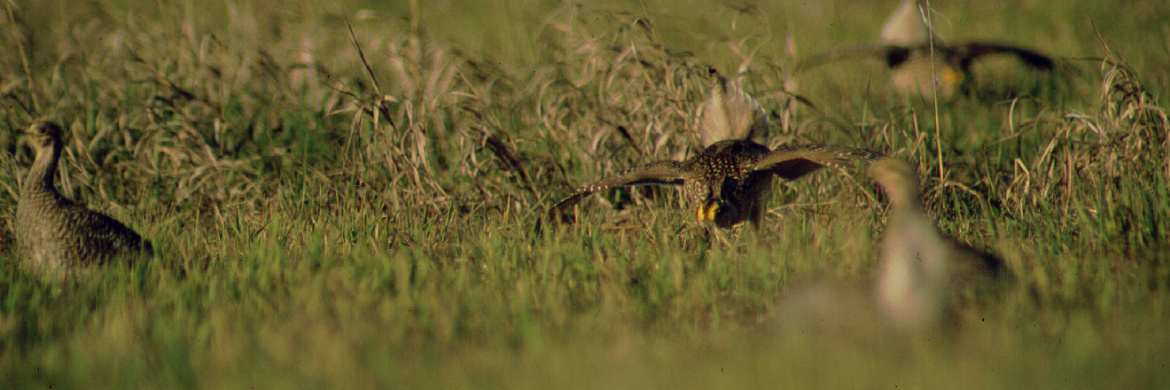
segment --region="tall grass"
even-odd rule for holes
[[[605,2],[600,4],[419,2],[416,13],[408,5],[258,1],[217,3],[73,2],[6,3],[0,17],[0,144],[0,208],[13,211],[31,155],[13,134],[37,118],[57,119],[69,133],[58,182],[63,194],[121,219],[153,241],[160,255],[153,263],[112,266],[90,281],[45,282],[23,270],[9,229],[0,239],[0,375],[8,387],[600,387],[912,386],[917,387],[1165,387],[1170,357],[1170,228],[1170,126],[1161,97],[1170,78],[1166,36],[1159,2],[962,4],[932,1],[945,39],[1010,39],[1065,58],[1056,77],[1038,79],[1007,66],[978,74],[990,91],[1022,85],[1017,94],[994,93],[934,106],[896,96],[880,63],[845,64],[808,73],[792,73],[798,59],[835,45],[871,41],[893,1],[721,5],[704,2]],[[733,230],[725,243],[706,239],[674,188],[639,187],[600,194],[583,203],[576,225],[535,229],[548,207],[580,185],[640,163],[689,157],[697,152],[696,110],[710,86],[709,66],[734,76],[771,112],[771,145],[823,142],[870,148],[916,161],[925,181],[924,201],[945,232],[1004,256],[1019,284],[950,340],[873,348],[772,339],[758,332],[776,298],[813,276],[869,276],[885,209],[862,172],[825,172],[777,187],[761,230]]]

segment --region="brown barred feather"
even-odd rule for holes
[[[55,188],[54,177],[63,146],[60,127],[52,122],[41,121],[33,124],[25,132],[31,141],[36,157],[24,181],[18,203],[14,226],[17,240],[31,267],[46,274],[62,277],[68,277],[88,272],[89,267],[104,264],[116,258],[135,259],[153,254],[152,245],[127,226],[102,213],[92,211],[65,198]]]

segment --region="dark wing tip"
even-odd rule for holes
[[[979,42],[974,42],[961,45],[955,47],[956,51],[962,54],[962,61],[967,64],[982,56],[992,54],[1010,54],[1015,56],[1019,59],[1027,66],[1034,69],[1043,70],[1050,70],[1054,68],[1055,64],[1054,60],[1050,57],[1037,51],[1010,44]]]
[[[580,202],[580,200],[589,195],[593,192],[583,189],[582,190],[562,200],[550,208],[548,214],[548,219],[551,223],[556,224],[560,223],[567,224],[575,223],[576,217],[566,211]]]
[[[1047,56],[1034,51],[1023,51],[1021,52],[1017,52],[1017,56],[1027,65],[1035,69],[1044,70],[1052,70],[1055,66],[1054,60]]]
[[[858,161],[868,164],[883,157],[883,154],[865,149],[832,145],[804,145],[802,146],[791,146],[779,148],[771,153],[757,165],[757,169],[769,170],[775,174],[788,180],[794,180],[825,167],[844,169],[848,163]]]

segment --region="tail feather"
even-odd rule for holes
[[[749,96],[724,77],[717,75],[717,84],[712,90],[709,98],[703,105],[701,110],[700,131],[703,146],[706,147],[723,140],[752,140],[760,143],[767,137],[768,127],[766,112]]]
[[[933,33],[923,19],[919,9],[919,2],[915,0],[904,0],[902,4],[893,12],[882,27],[880,38],[882,43],[907,46],[915,46],[929,43]]]

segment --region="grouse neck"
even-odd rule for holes
[[[42,192],[57,194],[54,182],[54,178],[57,168],[59,158],[62,152],[62,143],[58,140],[53,140],[48,148],[38,148],[35,159],[26,178],[22,191],[27,193]]]

